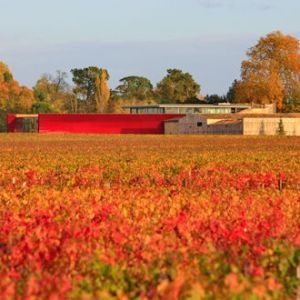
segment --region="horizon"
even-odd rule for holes
[[[300,22],[298,16],[300,5],[297,0],[289,0],[284,3],[277,0],[250,1],[218,0],[188,0],[184,2],[179,0],[154,1],[150,2],[134,0],[111,0],[108,4],[102,1],[90,0],[85,2],[68,0],[62,3],[57,0],[42,4],[32,0],[22,3],[0,0],[3,12],[0,34],[0,60],[6,63],[20,84],[32,87],[43,74],[48,73],[53,75],[57,69],[69,73],[69,83],[72,79],[69,71],[73,68],[87,67],[93,65],[107,69],[111,77],[109,84],[112,89],[116,87],[120,79],[126,76],[134,75],[148,77],[154,86],[165,76],[167,68],[178,68],[190,73],[201,86],[201,94],[225,94],[234,80],[240,78],[240,67],[248,49],[256,44],[259,38],[273,31],[279,30],[286,34],[300,37]]]

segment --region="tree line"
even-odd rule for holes
[[[154,87],[149,79],[141,76],[128,76],[121,79],[119,84],[113,91],[108,87],[109,74],[108,70],[94,66],[83,68],[76,68],[71,70],[73,85],[68,83],[66,72],[57,71],[55,75],[43,74],[32,89],[20,85],[14,78],[7,65],[0,61],[0,119],[8,112],[13,113],[88,113],[107,113],[122,112],[122,106],[126,105],[158,103],[200,103],[204,101],[212,104],[222,102],[267,104],[275,103],[279,112],[300,112],[300,44],[298,38],[278,32],[273,32],[262,38],[247,52],[247,59],[241,63],[241,77],[233,82],[226,95],[208,95],[203,99],[199,97],[201,90],[200,84],[195,81],[191,74],[178,69],[168,69],[165,77]]]

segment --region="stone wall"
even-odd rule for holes
[[[187,115],[181,119],[168,121],[165,122],[165,134],[185,134],[183,135],[192,134],[225,134],[223,135],[230,134],[242,134],[242,121],[236,121],[233,123],[228,123],[222,124],[224,123],[217,124],[215,123],[223,120],[211,120],[204,117],[200,115],[193,115]]]
[[[232,123],[216,124],[208,125],[206,134],[217,135],[241,135],[243,132],[243,126],[242,121],[239,121]]]
[[[282,120],[284,129],[286,135],[295,136],[300,136],[300,118],[277,118],[273,117],[271,118],[243,118],[243,135],[274,135],[278,134],[279,125],[280,119]]]
[[[164,123],[164,134],[170,135],[174,135],[179,134],[179,126],[178,121],[168,121]]]
[[[262,106],[254,106],[251,108],[240,111],[238,114],[272,114],[276,113],[276,105],[274,104],[267,104]]]
[[[182,118],[171,120],[165,122],[165,134],[180,134],[184,135],[189,134],[196,134],[227,135],[237,134],[252,135],[274,135],[278,134],[279,124],[280,120],[282,120],[284,129],[286,135],[296,136],[300,136],[300,117],[294,117],[245,117],[241,119],[209,119],[209,117],[195,114],[190,114]]]
[[[207,122],[206,118],[196,114],[189,114],[184,117],[177,120],[172,120],[165,122],[165,134],[205,134],[207,126]]]

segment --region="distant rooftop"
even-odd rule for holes
[[[236,108],[234,107],[243,108],[250,108],[251,106],[251,104],[240,104],[224,103],[221,103],[217,104],[157,104],[139,105],[135,105],[123,106],[124,109],[139,108],[218,108],[222,107],[229,108]]]
[[[233,120],[248,118],[300,118],[300,113],[283,113],[263,114],[250,114],[252,113],[246,114],[240,114],[236,113],[238,114],[203,114],[204,117],[211,119],[235,119]]]
[[[207,120],[215,120],[214,123],[209,124],[209,126],[223,125],[230,124],[238,124],[242,122],[244,118],[255,118],[253,119],[260,118],[270,118],[268,119],[277,118],[300,118],[300,113],[285,113],[263,114],[240,114],[236,113],[238,114],[203,114],[198,117],[201,117]],[[169,119],[165,120],[164,123],[176,123],[180,122],[180,120],[185,118],[187,116],[183,115],[182,116]]]

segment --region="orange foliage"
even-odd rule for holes
[[[284,35],[280,32],[273,32],[260,39],[258,43],[247,52],[249,60],[243,61],[242,65],[241,80],[238,84],[236,99],[237,102],[254,102],[263,104],[270,103],[276,103],[279,110],[283,109],[283,100],[291,98],[294,93],[300,86],[300,55],[299,40],[293,36]]]
[[[107,70],[103,69],[101,72],[100,76],[97,76],[96,79],[95,83],[96,91],[95,97],[96,103],[96,108],[98,113],[104,113],[107,109],[108,103],[110,96],[110,90],[108,85],[107,82],[109,76]]]
[[[34,101],[34,96],[32,90],[25,86],[21,86],[13,77],[7,66],[4,63],[0,62],[0,109],[9,112],[29,112]]]
[[[163,136],[21,135],[16,134],[0,137],[0,299],[175,299],[255,299],[259,296],[263,299],[295,299],[298,283],[296,270],[300,264],[299,249],[300,181],[299,138],[257,137]]]

